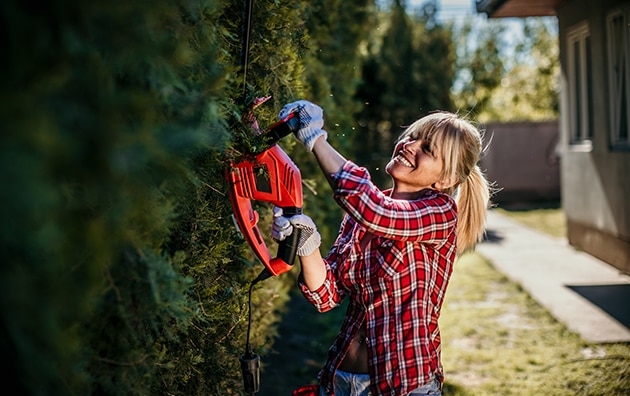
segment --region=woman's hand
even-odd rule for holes
[[[283,212],[280,207],[274,207],[274,217],[271,235],[273,239],[279,242],[291,235],[295,228],[299,229],[301,232],[297,248],[297,255],[301,257],[310,255],[316,250],[318,250],[321,244],[321,237],[315,224],[309,216],[302,214],[297,215],[287,218],[282,216]]]
[[[308,151],[312,152],[314,146],[317,139],[323,137],[327,140],[327,133],[323,128],[324,123],[323,116],[323,112],[322,108],[312,103],[305,100],[301,100],[285,105],[279,114],[279,118],[283,119],[293,112],[298,112],[300,123],[300,128],[295,134],[299,141],[302,142]]]
[[[302,277],[307,287],[312,291],[317,290],[324,282],[326,278],[326,267],[320,252],[319,247],[321,243],[321,237],[313,221],[307,215],[297,215],[288,219],[282,216],[282,209],[278,207],[274,207],[274,218],[272,226],[272,238],[279,242],[291,235],[295,227],[301,229],[301,236],[298,242],[298,248],[297,252],[302,266]]]

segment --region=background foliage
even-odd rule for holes
[[[363,105],[357,117],[359,123],[356,133],[352,134],[354,146],[361,148],[355,152],[358,162],[369,169],[376,183],[384,188],[388,186],[389,178],[384,171],[384,166],[390,158],[394,143],[405,126],[431,111],[438,109],[453,111],[453,105],[450,95],[450,89],[453,84],[454,72],[454,47],[451,38],[451,32],[436,21],[433,8],[427,8],[413,18],[408,15],[403,2],[396,0],[387,14],[381,16],[382,35],[374,36],[368,44],[367,52],[363,60],[362,81],[356,96]]]
[[[455,63],[456,30],[439,24],[431,7],[410,17],[401,1],[381,10],[372,0],[254,1],[249,71],[245,82],[241,67],[243,3],[224,0],[89,1],[57,0],[38,2],[8,0],[0,3],[0,111],[3,127],[0,155],[0,212],[3,222],[0,228],[0,352],[11,363],[2,373],[3,382],[17,394],[225,395],[242,393],[238,358],[244,350],[247,287],[261,268],[233,226],[224,175],[228,152],[238,153],[246,148],[252,132],[239,121],[249,99],[270,94],[273,98],[256,112],[261,125],[271,125],[283,104],[302,97],[324,106],[330,141],[351,158],[370,167],[379,182],[387,183],[379,169],[400,126],[435,108],[453,109],[458,102],[450,95],[457,69],[473,65]],[[327,247],[335,236],[341,215],[330,199],[330,191],[310,156],[290,138],[280,143],[301,168],[305,185],[305,211],[317,221]],[[278,318],[295,278],[287,276],[267,280],[254,291],[253,345],[262,356],[270,350]],[[271,208],[260,204],[261,230],[269,230]]]
[[[473,18],[468,17],[459,25],[451,25],[457,50],[456,65],[456,77],[451,92],[455,104],[458,110],[470,114],[480,122],[535,121],[545,121],[557,119],[559,110],[559,85],[560,81],[559,46],[557,39],[557,26],[554,18],[529,18],[521,22],[519,30],[501,20],[490,20],[486,23],[480,23],[479,17]]]

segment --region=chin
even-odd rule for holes
[[[385,168],[385,173],[389,175],[389,176],[393,176],[392,175],[391,171],[394,166],[395,168],[395,164],[391,163],[393,162],[392,161],[388,162]]]

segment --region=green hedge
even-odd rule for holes
[[[0,42],[2,142],[0,149],[0,197],[2,265],[0,269],[0,351],[8,364],[2,374],[3,385],[17,394],[237,395],[242,389],[238,358],[244,351],[248,282],[262,269],[232,225],[225,175],[225,152],[247,143],[248,131],[236,121],[243,112],[241,54],[242,3],[230,1],[120,0],[95,1],[53,0],[40,2],[9,0],[0,4]],[[259,111],[261,124],[272,123],[281,104],[310,94],[304,64],[313,52],[308,17],[327,2],[255,1],[250,68],[246,97],[273,94],[273,101]],[[255,289],[252,343],[260,354],[269,349],[280,309],[285,302],[294,277],[272,278]],[[319,196],[304,192],[312,210],[330,206]],[[262,229],[269,228],[270,208],[261,205]],[[289,141],[286,149],[297,158],[305,156]],[[304,175],[312,186],[326,185],[315,176]],[[323,225],[326,242],[331,238]]]

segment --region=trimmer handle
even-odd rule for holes
[[[276,258],[271,260],[273,264],[274,260],[280,260],[285,263],[292,265],[296,258],[298,245],[301,234],[301,230],[294,227],[293,232],[283,240],[279,242]],[[302,209],[295,207],[290,207],[286,208],[282,208],[283,212],[283,217],[287,218],[287,220],[291,217],[302,213]]]
[[[264,133],[265,137],[275,144],[281,139],[290,134],[298,131],[300,126],[300,121],[299,116],[297,111],[290,114],[269,127]]]
[[[275,123],[266,129],[259,135],[262,140],[263,138],[263,143],[259,145],[260,149],[254,154],[258,154],[267,150],[274,145],[280,140],[286,136],[299,130],[300,122],[298,111],[290,114],[289,115]]]

